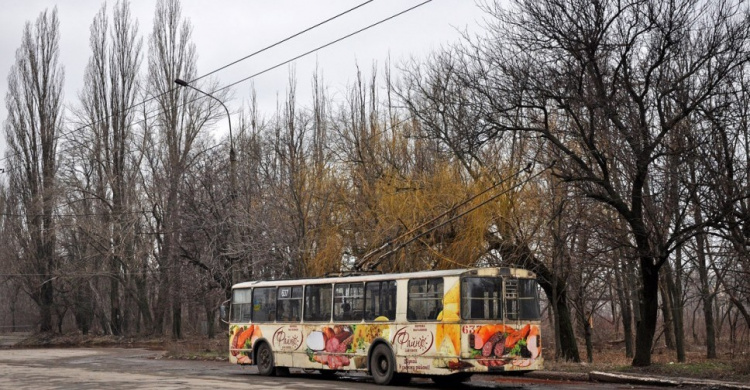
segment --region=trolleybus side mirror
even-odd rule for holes
[[[223,323],[228,324],[229,324],[228,319],[229,311],[229,309],[228,305],[229,301],[228,299],[221,304],[220,309],[220,319]]]

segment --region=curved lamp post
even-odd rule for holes
[[[236,161],[231,123],[231,115],[226,105],[218,98],[191,85],[187,82],[178,78],[173,81],[180,86],[190,88],[219,102],[225,109],[229,123],[230,151],[230,200],[232,209],[229,216],[230,221],[233,220],[233,216],[236,196]],[[228,249],[229,252],[228,257],[233,264],[234,260],[234,254],[232,254],[231,243],[234,239],[234,226],[230,223],[230,243]],[[235,277],[233,271],[233,279]]]
[[[226,105],[218,98],[191,85],[187,82],[178,78],[173,81],[180,86],[190,88],[219,102],[224,108],[226,112],[229,124],[230,150],[230,186],[231,184],[230,195],[233,200],[235,198],[236,182],[236,161],[235,150],[234,148],[230,113]]]

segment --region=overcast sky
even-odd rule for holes
[[[421,58],[434,49],[460,39],[459,30],[479,31],[483,14],[473,0],[434,0],[419,8],[295,62],[299,100],[304,103],[308,99],[310,79],[316,64],[335,99],[356,74],[355,63],[368,72],[375,60],[381,66],[389,58],[394,65],[410,57]],[[194,26],[192,37],[198,51],[197,74],[202,75],[267,46],[365,1],[361,0],[183,0],[183,16]],[[60,60],[65,70],[64,99],[66,108],[77,106],[77,93],[81,88],[85,66],[91,52],[88,45],[90,24],[104,1],[95,0],[2,0],[3,9],[0,15],[0,95],[0,120],[6,121],[5,97],[7,92],[7,75],[14,61],[25,23],[34,21],[43,10],[57,7],[60,21]],[[214,75],[220,85],[230,84],[422,2],[422,0],[375,0],[363,7],[282,45],[244,61]],[[270,114],[287,87],[290,64],[253,79],[262,111]],[[144,50],[151,30],[155,1],[135,1],[130,2],[132,11],[139,24],[139,33],[144,39]],[[249,94],[251,81],[232,87],[233,101],[229,102],[230,110],[236,112]],[[4,130],[0,137],[0,156],[4,156],[5,135]],[[108,16],[114,1],[109,1]]]

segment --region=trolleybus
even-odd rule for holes
[[[317,370],[326,375],[341,371],[359,371],[369,373],[377,384],[403,383],[413,376],[429,376],[438,381],[465,381],[474,373],[521,373],[542,368],[539,297],[535,274],[528,270],[502,267],[334,277],[309,279],[243,282],[233,286],[229,322],[229,359],[233,364],[256,365],[261,375],[287,374],[290,368]]]

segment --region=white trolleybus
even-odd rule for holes
[[[502,267],[291,280],[243,282],[233,286],[230,317],[229,340],[230,362],[242,365],[256,365],[261,375],[287,374],[290,368],[318,370],[326,376],[341,371],[357,371],[369,373],[377,384],[404,383],[412,376],[428,376],[441,383],[466,381],[473,373],[520,373],[542,368],[539,301],[536,276],[528,270]]]

